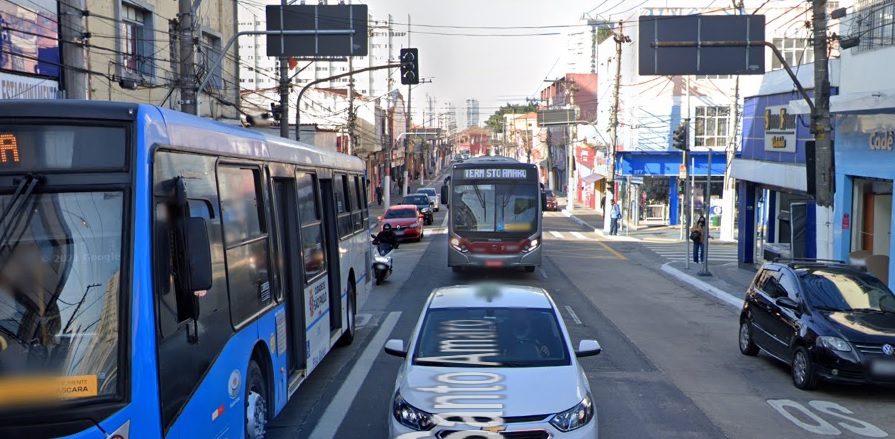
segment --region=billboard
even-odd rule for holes
[[[4,100],[15,99],[56,99],[58,96],[58,82],[53,79],[47,79],[15,74],[0,72],[0,99]]]
[[[639,16],[639,75],[757,75],[765,73],[765,17],[761,15],[689,15],[685,16]]]
[[[316,34],[285,36],[281,35],[267,35],[267,55],[273,57],[293,56],[318,58],[319,57],[366,56],[368,51],[368,5],[289,5],[284,7],[279,5],[267,5],[266,10],[267,31],[293,30],[316,31],[327,31],[354,30],[354,34],[343,33],[339,34]]]
[[[58,42],[58,6],[56,0],[2,0],[0,4],[0,69],[12,72],[58,78],[60,73],[60,54]]]

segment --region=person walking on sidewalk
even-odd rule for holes
[[[696,224],[691,228],[689,237],[693,242],[693,259],[694,263],[699,263],[705,260],[705,252],[704,250],[706,241],[711,238],[705,227],[706,221],[704,216],[700,216],[700,217]]]
[[[619,206],[614,199],[611,202],[610,214],[611,224],[610,231],[610,235],[618,235],[618,223],[622,215]]]
[[[376,187],[376,194],[378,205],[381,206],[382,204],[383,194],[383,190],[381,184]]]

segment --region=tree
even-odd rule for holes
[[[538,105],[537,101],[527,99],[525,104],[513,104],[507,103],[498,110],[486,120],[485,125],[495,133],[503,133],[504,125],[504,115],[515,113],[520,115],[530,112],[537,111]]]

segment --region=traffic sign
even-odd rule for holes
[[[713,206],[711,206],[711,214],[716,216],[720,216],[722,212],[722,207],[717,205]]]
[[[683,164],[682,164],[680,165],[679,166],[679,175],[681,179],[685,179],[688,177],[687,172],[687,165]]]

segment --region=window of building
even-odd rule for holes
[[[202,53],[205,57],[206,65],[211,66],[221,55],[221,39],[217,36],[203,31],[200,42],[200,46]],[[222,63],[217,66],[214,72],[211,72],[212,78],[210,81],[210,85],[219,89],[223,87],[223,70]]]
[[[153,52],[152,23],[152,14],[145,10],[126,3],[122,5],[121,38],[123,59],[122,66],[125,72],[137,76],[152,76],[153,70],[152,56]]]
[[[695,146],[703,146],[710,147],[726,145],[728,141],[729,107],[695,107],[695,114],[696,112],[694,134]]]
[[[780,51],[783,57],[790,66],[811,63],[814,61],[814,53],[813,48],[807,38],[774,38],[773,43]],[[772,59],[771,70],[783,69],[783,65],[775,55]]]
[[[857,49],[862,51],[895,45],[895,3],[887,0],[862,0],[855,3],[856,16],[854,22],[857,29],[851,34],[860,36],[860,43]]]

